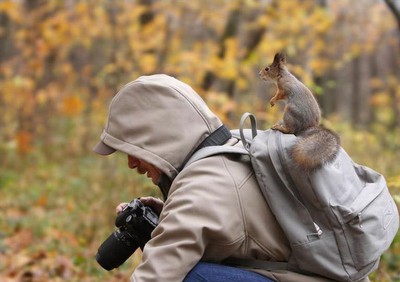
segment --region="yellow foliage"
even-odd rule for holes
[[[229,98],[225,93],[220,93],[212,91],[205,93],[205,99],[208,104],[213,112],[214,112],[221,118],[224,123],[228,123],[228,114],[232,112],[235,108],[236,105],[235,102],[230,99]]]
[[[400,83],[399,82],[399,78],[397,76],[393,75],[388,75],[387,78],[388,86],[392,88],[396,88]]]
[[[23,19],[21,11],[21,3],[14,1],[10,0],[0,1],[0,13],[3,13],[7,15],[13,21],[17,23],[21,23],[22,19]]]
[[[47,92],[43,89],[41,90],[39,90],[36,97],[38,104],[39,105],[45,105],[48,100],[48,97]]]
[[[140,60],[136,62],[140,67],[141,71],[145,74],[149,74],[154,72],[157,66],[157,61],[156,57],[152,54],[143,54],[140,58]]]
[[[230,80],[234,80],[237,79],[237,66],[234,62],[230,61],[231,62],[222,63],[224,64],[220,65],[220,71],[219,76],[222,78]]]
[[[77,2],[75,6],[74,4],[74,8],[77,14],[81,16],[85,16],[84,15],[89,13],[91,9],[89,6],[91,4],[80,1],[81,2]]]
[[[388,96],[386,92],[377,92],[379,93],[375,93],[373,97],[370,100],[370,104],[376,107],[381,107],[388,106],[390,103],[390,99],[389,94]]]
[[[374,78],[371,78],[370,82],[370,86],[374,89],[379,89],[383,87],[384,85],[383,79],[382,81],[381,79],[377,77],[372,77]]]
[[[264,15],[260,16],[257,20],[257,23],[258,25],[263,27],[267,27],[270,22],[270,20],[271,18],[266,15]]]
[[[237,86],[239,90],[244,90],[248,88],[249,84],[248,80],[247,80],[244,78],[240,78],[235,82],[237,82]]]
[[[314,73],[319,75],[323,74],[325,70],[329,68],[329,64],[326,60],[322,59],[315,59],[310,61],[310,66],[314,72]]]

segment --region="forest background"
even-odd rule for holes
[[[268,102],[276,88],[258,79],[258,71],[271,62],[274,54],[279,51],[286,52],[290,70],[313,90],[322,107],[325,124],[340,134],[343,146],[356,162],[369,166],[385,175],[395,200],[400,202],[400,1],[396,0],[309,0],[305,1],[247,0],[158,1],[154,0],[94,0],[90,1],[66,0],[5,0],[0,3],[0,281],[126,281],[141,257],[139,251],[121,267],[109,273],[99,267],[93,258],[98,246],[113,231],[114,209],[118,203],[143,195],[159,195],[149,181],[126,168],[126,156],[118,154],[106,158],[95,155],[92,150],[104,126],[108,104],[115,93],[126,83],[142,75],[156,73],[167,73],[187,82],[200,94],[228,126],[235,128],[242,113],[248,111],[255,113],[262,127],[267,129],[282,116],[282,107],[269,108]],[[379,268],[370,278],[374,281],[400,281],[400,240],[399,235],[383,258]]]

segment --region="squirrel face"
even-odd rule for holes
[[[271,65],[264,68],[260,70],[259,74],[260,78],[267,81],[270,80],[277,80],[281,75],[282,70],[285,68],[286,60],[285,55],[282,53],[276,53],[274,57],[273,63]]]

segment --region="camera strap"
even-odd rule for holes
[[[193,155],[197,151],[205,147],[221,145],[225,144],[232,136],[230,130],[224,125],[223,125],[213,132],[200,143],[192,153],[187,156],[178,170],[178,172],[182,171],[188,161]],[[168,192],[173,180],[170,179],[166,174],[162,173],[159,181],[158,185],[162,193],[165,201],[166,200]]]
[[[160,176],[160,177],[159,181],[157,185],[160,189],[162,193],[164,201],[167,199],[168,192],[170,187],[172,183],[171,179],[164,173],[163,172]]]
[[[230,130],[224,125],[223,125],[213,132],[200,143],[192,153],[188,155],[178,170],[179,172],[182,171],[188,161],[192,156],[194,153],[205,147],[212,146],[216,146],[225,144],[232,136],[232,134]]]

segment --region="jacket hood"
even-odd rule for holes
[[[172,180],[178,173],[179,168],[183,165],[187,157],[191,155],[201,142],[222,125],[220,120],[207,106],[200,96],[188,85],[172,77],[161,74],[147,76],[143,76],[127,84],[115,95],[110,104],[105,128],[100,137],[101,141],[95,146],[94,151],[102,155],[108,155],[117,150],[141,159],[157,167]]]

